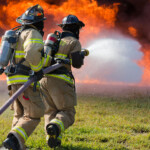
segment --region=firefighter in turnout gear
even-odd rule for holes
[[[14,53],[13,64],[9,65],[6,72],[7,76],[7,83],[11,90],[14,94],[21,86],[23,84],[32,76],[36,76],[36,80],[34,86],[37,89],[34,89],[32,85],[25,90],[14,102],[13,107],[14,105],[14,116],[12,126],[12,128],[3,144],[5,148],[13,150],[25,150],[25,143],[40,121],[40,118],[44,115],[44,111],[45,107],[40,96],[39,87],[39,81],[43,76],[42,66],[44,61],[42,58],[42,51],[44,47],[43,38],[44,19],[45,20],[43,9],[40,5],[36,5],[31,7],[26,10],[24,14],[17,18],[17,22],[21,24],[20,28],[15,31],[19,34],[16,48],[14,49]]]
[[[68,59],[70,60],[70,64],[66,64],[62,67],[48,74],[40,81],[41,85],[41,89],[43,93],[43,98],[45,105],[46,108],[44,118],[45,116],[45,127],[47,134],[47,142],[49,146],[49,147],[54,148],[58,146],[60,146],[61,142],[62,134],[66,129],[74,123],[75,119],[75,113],[76,115],[75,107],[77,103],[76,96],[74,78],[71,71],[71,66],[75,67],[76,68],[80,68],[83,64],[84,57],[81,52],[81,45],[79,41],[79,32],[81,28],[85,26],[83,22],[78,20],[77,16],[72,15],[68,15],[62,20],[62,24],[59,24],[63,31],[61,34],[60,39],[58,50],[56,52],[56,48],[54,54],[52,51],[52,55],[55,59],[55,61],[63,62],[63,60]]]

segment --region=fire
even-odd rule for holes
[[[144,66],[144,71],[141,84],[148,85],[149,85],[150,81],[150,46],[149,45],[145,45],[144,49],[143,47],[142,50],[144,54],[143,59],[139,62],[139,66],[140,64],[143,68]]]
[[[128,28],[129,32],[133,37],[137,37],[138,35],[137,30],[133,27],[132,26]]]
[[[118,10],[118,9],[117,5],[113,4],[112,6],[98,6],[97,2],[94,0],[81,0],[77,4],[77,0],[69,0],[65,2],[60,6],[55,5],[51,5],[46,2],[42,0],[39,0],[38,2],[43,8],[45,12],[45,17],[46,15],[47,19],[45,22],[45,26],[46,36],[49,32],[53,32],[55,29],[59,29],[56,25],[57,23],[61,23],[63,17],[64,17],[69,14],[71,14],[75,15],[81,20],[85,23],[84,33],[81,33],[82,41],[86,42],[88,36],[88,40],[98,35],[100,31],[104,28],[110,28],[115,26],[116,15]],[[34,0],[29,2],[25,0],[20,1],[16,2],[17,1],[8,0],[8,4],[3,6],[0,14],[0,19],[1,17],[0,23],[0,27],[4,30],[8,30],[6,29],[12,28],[18,25],[15,20],[18,17],[28,8],[32,6],[37,4],[37,0]]]
[[[80,0],[80,3],[75,0],[69,0],[65,2],[60,5],[52,5],[48,3],[48,1],[39,0],[38,3],[39,4],[43,7],[47,19],[45,22],[45,34],[44,38],[46,38],[47,34],[51,32],[53,32],[57,29],[59,29],[56,24],[62,22],[62,18],[70,14],[76,15],[79,19],[83,21],[85,24],[84,32],[81,32],[81,42],[85,44],[95,37],[98,36],[100,31],[105,28],[106,29],[112,28],[115,26],[116,16],[118,9],[117,4],[113,4],[110,6],[98,6],[98,3],[94,0]],[[21,14],[25,12],[26,9],[32,6],[37,4],[36,0],[29,1],[25,0],[19,1],[7,0],[7,5],[3,5],[1,6],[0,15],[0,29],[5,30],[7,30],[19,25],[16,21],[16,18],[20,16]]]
[[[99,84],[104,85],[111,85],[109,84],[113,85],[117,85],[115,84],[120,85],[126,85],[122,82],[116,82],[118,83],[114,82],[101,81],[103,80],[99,81],[101,80],[87,80],[89,79],[82,80],[76,79],[76,83],[84,84],[91,85],[89,84],[101,85]],[[135,85],[133,84],[125,84],[128,85]]]
[[[47,0],[38,0],[38,4],[40,4],[43,8],[47,19],[45,22],[45,29],[44,27],[45,34],[44,39],[46,39],[47,34],[56,30],[60,30],[60,29],[56,24],[60,23],[62,22],[62,18],[70,14],[76,15],[77,17],[85,23],[85,27],[83,29],[83,33],[81,29],[80,40],[82,45],[86,45],[88,43],[93,39],[99,36],[100,32],[104,29],[111,29],[116,27],[117,15],[119,8],[120,3],[113,3],[110,5],[98,5],[98,4],[97,0],[68,0],[60,2],[61,1],[55,1]],[[5,30],[7,30],[19,25],[16,21],[16,18],[20,16],[21,14],[25,12],[26,9],[32,6],[37,4],[37,0],[28,1],[26,0],[21,0],[15,1],[11,0],[7,0],[6,4],[1,4],[0,9],[0,36],[1,34],[1,37]],[[150,71],[149,66],[150,62],[149,60],[150,56],[150,52],[145,49],[141,50],[144,54],[144,56],[142,60],[141,60],[139,64],[145,67],[144,71],[142,84],[143,83],[148,83],[146,82],[150,80]],[[130,26],[126,28],[132,37],[136,38],[139,36],[138,31],[138,29],[132,26]],[[103,82],[94,80],[92,81],[87,80],[82,82],[87,83],[96,84],[100,84]],[[82,81],[77,80],[79,83]]]

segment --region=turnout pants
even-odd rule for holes
[[[12,128],[9,134],[13,134],[18,140],[21,147],[21,150],[23,150],[25,149],[24,144],[28,138],[34,130],[39,123],[40,121],[40,116],[41,118],[44,114],[44,105],[40,96],[40,93],[38,89],[37,88],[36,92],[33,92],[33,87],[28,87],[28,89],[23,93],[15,100],[13,104],[14,108],[14,116],[12,126]],[[21,87],[21,85],[12,85],[12,93],[15,93],[17,89]]]
[[[76,112],[74,106],[75,106],[77,102],[76,98],[76,94],[74,90],[74,86],[64,81],[64,80],[52,77],[44,77],[41,81],[41,90],[42,90],[45,107],[45,116],[44,114],[45,122],[45,129],[48,124],[53,124],[57,125],[60,131],[61,132],[62,132],[74,123],[75,118],[75,114]]]

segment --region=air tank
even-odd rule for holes
[[[17,36],[15,32],[16,31],[10,30],[8,30],[8,32],[7,30],[2,38],[0,49],[0,68],[6,67],[8,65],[9,61],[11,58],[13,51],[14,46],[17,40]]]
[[[51,55],[52,53],[52,48],[55,42],[57,42],[58,38],[58,37],[55,33],[51,33],[47,35],[47,38],[44,45],[44,51],[47,55]]]

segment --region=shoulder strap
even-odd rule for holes
[[[61,37],[62,38],[70,36],[76,38],[76,37],[73,33],[69,32],[62,32]]]

